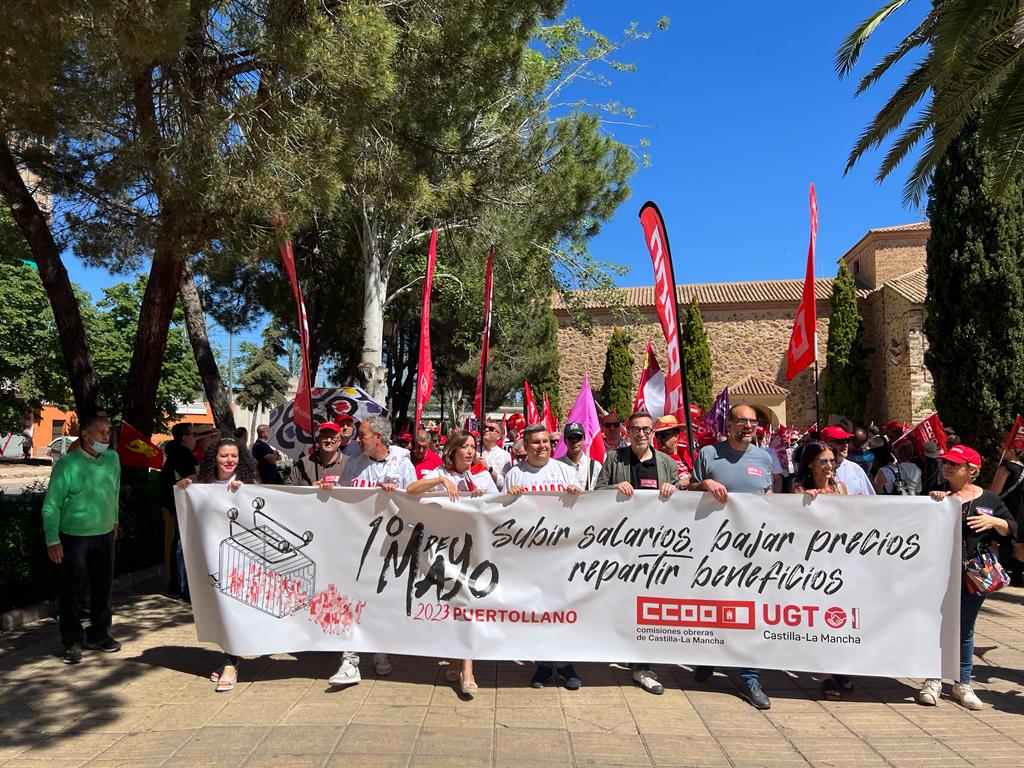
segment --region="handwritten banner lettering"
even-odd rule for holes
[[[572,497],[554,493],[450,500],[363,489],[323,490],[245,486],[234,493],[216,484],[175,491],[199,638],[241,655],[318,650],[345,650],[477,659],[531,659],[564,656],[566,661],[664,662],[901,677],[952,677],[957,669],[960,578],[959,510],[955,502],[903,497],[827,497],[732,495],[725,506],[702,494],[680,492],[664,503],[654,493],[638,493],[628,500],[609,490]]]

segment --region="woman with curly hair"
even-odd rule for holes
[[[226,485],[229,491],[236,491],[241,485],[258,483],[257,468],[246,446],[233,438],[222,438],[208,446],[200,465],[194,482]],[[216,683],[216,692],[224,692],[232,690],[236,686],[241,657],[226,653],[223,665],[209,676],[211,681]],[[186,490],[193,481],[189,478],[184,478],[175,485]]]

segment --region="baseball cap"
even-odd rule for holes
[[[338,415],[335,419],[335,423],[340,424],[344,422],[354,422],[354,417],[350,414],[347,413]]]
[[[851,439],[853,437],[852,433],[848,432],[840,426],[835,425],[824,428],[820,433],[820,438],[825,441],[839,441]]]
[[[413,437],[411,433],[406,432],[401,434],[399,439],[403,441],[412,441]]]
[[[942,452],[936,440],[926,440],[923,445],[923,450],[927,458],[936,459],[940,456]]]
[[[950,448],[938,456],[939,460],[945,460],[954,463],[968,463],[980,467],[982,462],[979,453],[971,448],[962,444],[959,444]]]
[[[654,431],[655,433],[672,429],[679,429],[680,425],[675,416],[671,414],[666,414],[657,418],[654,425]]]
[[[317,428],[317,432],[327,431],[336,433],[340,432],[340,427],[335,422],[331,421],[327,421],[319,424]]]
[[[578,422],[568,422],[563,431],[563,436],[567,439],[572,436],[585,437],[585,430],[583,425]]]

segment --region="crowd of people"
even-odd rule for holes
[[[724,504],[731,494],[800,493],[812,501],[819,495],[927,494],[938,501],[953,496],[962,506],[962,560],[1002,548],[1003,560],[1024,559],[1024,466],[1020,452],[1007,451],[988,490],[976,485],[982,462],[979,453],[948,433],[944,451],[926,443],[918,456],[900,424],[863,428],[838,423],[804,435],[784,431],[771,446],[752,407],[738,403],[728,410],[723,438],[692,450],[679,442],[684,429],[675,417],[634,412],[624,425],[614,411],[600,418],[605,460],[598,463],[585,448],[585,426],[570,421],[558,436],[540,423],[509,429],[489,418],[476,430],[456,430],[444,435],[425,429],[393,439],[390,421],[377,415],[357,422],[348,414],[317,425],[313,447],[295,461],[284,479],[277,469],[282,456],[269,442],[269,427],[261,424],[250,450],[244,429],[228,437],[184,423],[174,426],[161,476],[162,503],[175,520],[173,488],[215,482],[231,489],[254,483],[318,487],[375,487],[417,495],[441,491],[455,501],[462,495],[558,491],[570,494],[611,489],[628,498],[637,493],[656,493],[664,500],[679,492],[704,492]],[[49,558],[62,566],[60,629],[67,664],[80,663],[83,649],[116,652],[121,646],[110,634],[110,604],[120,467],[110,444],[110,421],[102,415],[82,420],[80,449],[56,463],[42,511]],[[985,597],[962,587],[960,673],[951,690],[952,698],[970,710],[982,705],[971,687],[974,625]],[[570,660],[538,661],[530,684],[537,689],[560,682],[573,691],[584,685]],[[761,686],[758,668],[739,669],[739,692],[754,708],[769,709],[772,702]],[[169,592],[188,600],[188,580],[176,525]],[[345,650],[329,683],[335,687],[360,683],[360,656]],[[458,659],[448,667],[448,679],[469,697],[477,691],[472,659]],[[236,685],[242,658],[228,654],[211,676],[217,691],[229,691]],[[632,664],[633,683],[653,695],[665,690],[649,664]],[[822,694],[837,699],[854,689],[854,680],[840,674],[824,676]],[[936,705],[942,689],[940,680],[927,680],[917,694],[920,704]],[[388,654],[373,654],[375,674],[388,675],[393,668]],[[90,627],[84,630],[79,614],[84,588],[89,589]],[[713,667],[696,667],[694,680],[704,684],[717,672]],[[563,456],[552,458],[558,439],[566,444]]]

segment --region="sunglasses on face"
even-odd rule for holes
[[[960,462],[956,462],[946,459],[939,459],[939,463],[944,466],[957,467],[962,466],[965,464]]]
[[[498,432],[499,428],[498,427],[490,426],[486,426],[484,429],[485,432]]]
[[[524,460],[528,457],[526,453],[517,453],[513,455],[516,460]]]
[[[582,440],[584,436],[580,435],[565,435],[564,438],[566,442],[578,442]]]
[[[602,429],[619,429],[621,425],[618,421],[614,423],[607,423],[602,425]]]
[[[817,462],[819,466],[831,466],[837,464],[835,459],[818,458]]]

